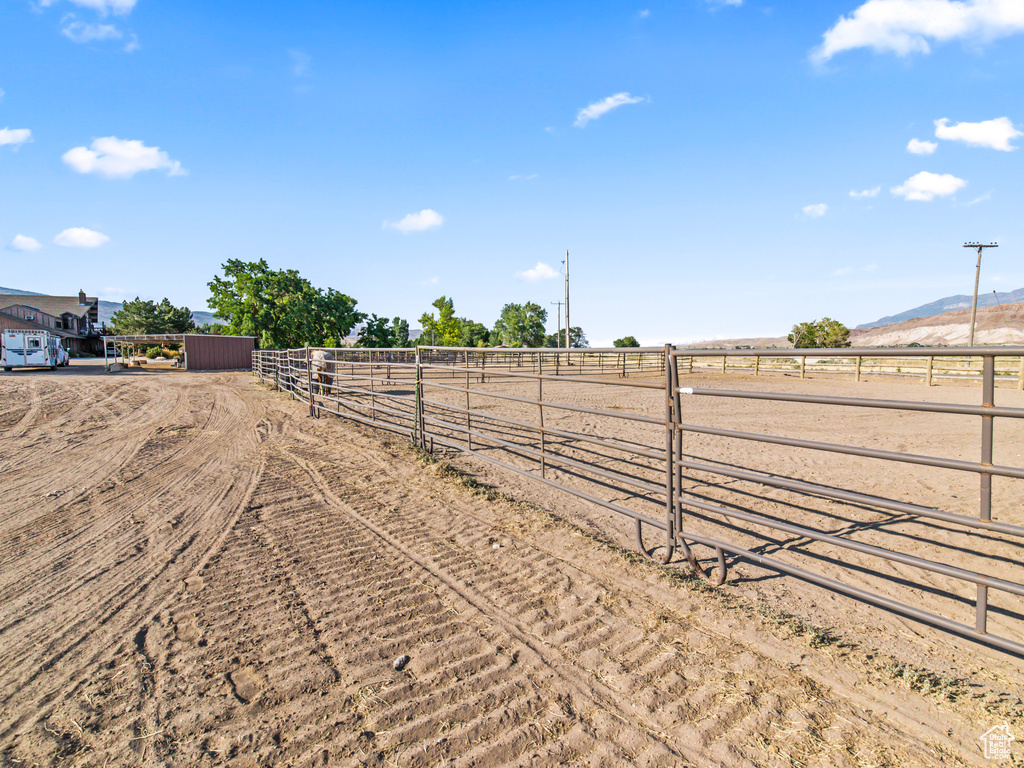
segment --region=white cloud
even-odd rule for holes
[[[510,181],[523,180],[531,180],[537,178],[539,174],[533,173],[535,174],[523,175],[511,175],[509,178]]]
[[[963,187],[967,185],[967,181],[956,177],[951,174],[936,174],[928,172],[920,172],[907,180],[900,186],[891,188],[891,194],[903,197],[907,200],[920,201],[930,201],[937,197],[950,196]]]
[[[433,286],[439,284],[439,277],[435,276],[421,282],[422,285],[427,286]]]
[[[906,149],[909,153],[921,155],[928,155],[933,154],[937,149],[939,145],[935,142],[923,141],[913,138],[908,143]]]
[[[69,23],[61,30],[62,34],[74,42],[83,43],[123,38],[123,33],[112,25],[95,23],[88,23],[76,20]]]
[[[539,261],[534,268],[521,272],[516,273],[516,277],[531,282],[536,282],[545,279],[552,279],[560,276],[559,272],[548,265]]]
[[[802,209],[804,215],[810,218],[818,218],[824,216],[828,209],[828,205],[823,203],[819,204],[815,204],[804,206]]]
[[[104,244],[110,240],[108,236],[102,233],[85,228],[77,227],[66,229],[57,235],[54,240],[55,244],[66,247],[94,248]]]
[[[648,9],[643,9],[639,11],[639,17],[642,18],[648,18],[650,15],[650,10]]]
[[[860,191],[851,190],[848,195],[854,199],[874,198],[878,196],[881,190],[880,186],[877,187]]]
[[[738,7],[742,5],[743,0],[708,0],[709,4],[720,6],[729,6]]]
[[[964,204],[964,205],[968,207],[990,200],[992,197],[992,190],[986,193]]]
[[[21,251],[34,251],[41,248],[41,244],[34,238],[18,234],[14,238],[10,244],[10,249]]]
[[[877,264],[872,263],[865,266],[864,269],[867,272],[875,272],[879,268]]]
[[[139,43],[137,35],[133,33],[130,40],[126,44],[123,49],[125,53],[131,53],[137,50],[141,47]]]
[[[65,153],[62,158],[67,165],[79,173],[95,173],[110,178],[129,178],[142,171],[166,169],[169,176],[188,175],[179,162],[170,159],[167,153],[156,147],[147,147],[139,140],[123,140],[112,136],[97,139],[92,142],[91,149],[84,147],[76,147]]]
[[[1010,140],[1024,135],[1007,117],[1002,117],[991,120],[974,123],[960,122],[952,126],[948,125],[949,121],[946,117],[935,121],[935,136],[940,139],[962,141],[971,146],[985,147],[1008,152],[1018,148],[1011,145]]]
[[[590,120],[596,120],[608,112],[624,105],[642,102],[645,99],[638,97],[633,97],[627,92],[621,92],[589,105],[578,112],[574,126],[583,128]]]
[[[854,271],[852,267],[847,266],[835,270],[832,274],[835,276],[842,276],[850,274]]]
[[[97,12],[101,16],[105,16],[111,13],[118,15],[125,15],[129,14],[136,4],[136,0],[69,0],[74,5],[83,8],[87,8]],[[40,6],[47,7],[55,4],[58,0],[41,0]]]
[[[0,130],[0,146],[7,145],[19,145],[31,141],[31,129],[11,129],[6,127]]]
[[[396,229],[404,233],[418,232],[423,231],[441,226],[444,222],[444,216],[431,209],[425,209],[417,213],[410,213],[397,222],[384,222],[384,227]]]
[[[1024,31],[1024,4],[1016,0],[869,0],[847,16],[843,16],[824,34],[822,43],[811,53],[811,60],[821,64],[840,52],[860,48],[870,48],[878,52],[892,52],[900,56],[930,52],[929,40],[939,43],[957,39],[985,42]]]
[[[3,99],[5,95],[5,91],[1,88],[0,89],[0,100],[2,100]]]
[[[295,49],[288,51],[292,61],[291,72],[296,77],[306,77],[310,75],[311,56],[299,50]]]

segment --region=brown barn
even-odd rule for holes
[[[227,370],[250,369],[252,365],[252,354],[255,348],[255,337],[232,336],[211,334],[148,334],[146,335],[123,335],[106,337],[106,347],[113,347],[115,357],[123,357],[131,354],[132,350],[158,344],[170,343],[181,345],[184,352],[184,367],[188,370]],[[106,349],[103,356],[107,357]]]

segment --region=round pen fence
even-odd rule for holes
[[[266,350],[253,353],[253,371],[261,380],[308,404],[311,417],[331,414],[405,436],[425,450],[449,449],[466,453],[634,520],[638,549],[667,563],[678,553],[700,576],[722,584],[730,565],[741,559],[1016,654],[1023,654],[1024,570],[1022,559],[1024,396],[1020,394],[1022,348],[771,350],[687,350],[668,347],[621,350],[459,349],[455,348]],[[835,394],[842,381],[912,376],[931,384],[960,384],[929,389],[921,399],[892,399]],[[941,456],[918,450],[918,433],[941,446]],[[651,550],[644,540],[646,527],[658,531],[660,546]],[[715,376],[725,373],[730,386],[714,386]],[[998,389],[1012,404],[995,403]]]

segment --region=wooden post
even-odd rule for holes
[[[1018,390],[1024,390],[1024,356],[1021,357],[1019,376],[1018,379]]]
[[[800,359],[800,378],[803,379],[805,378],[806,362],[806,355],[802,355]]]
[[[722,359],[722,369],[721,371],[723,374],[726,373],[727,360],[727,356],[723,354]]]
[[[861,375],[862,357],[858,356],[856,359],[855,379],[856,383],[861,381]]]
[[[759,375],[759,373],[760,355],[756,356],[755,357],[754,370],[754,374],[755,376]]]
[[[927,358],[927,363],[926,386],[932,386],[933,370],[933,363],[934,359],[932,355]]]

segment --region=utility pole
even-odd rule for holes
[[[567,248],[566,253],[565,266],[566,270],[565,275],[565,344],[567,350],[571,347],[570,336],[570,303],[569,252]]]
[[[553,305],[557,305],[558,329],[558,334],[555,338],[559,340],[555,348],[561,348],[561,307],[564,303],[559,301],[560,302],[549,302]]]
[[[974,343],[976,317],[981,264],[983,249],[999,247],[996,243],[987,244],[975,243],[964,243],[963,248],[977,248],[977,256],[976,275],[973,298],[971,320],[968,346],[973,347]]]

